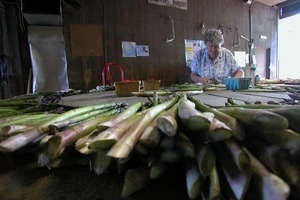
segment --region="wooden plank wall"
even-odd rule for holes
[[[201,24],[204,23],[206,28],[216,28],[222,26],[225,38],[225,42],[223,46],[228,48],[232,51],[244,51],[248,52],[248,41],[241,39],[238,47],[233,47],[235,31],[244,36],[249,38],[249,5],[245,4],[240,0],[188,0],[188,10],[184,10],[175,8],[150,4],[145,0],[80,0],[81,6],[80,12],[69,12],[67,9],[63,10],[64,25],[68,63],[68,68],[70,87],[76,89],[90,89],[100,85],[100,77],[101,71],[106,62],[116,62],[122,65],[125,71],[125,79],[133,79],[137,80],[152,79],[162,79],[162,85],[170,85],[179,82],[180,77],[186,77],[189,71],[185,64],[185,56],[184,39],[203,39],[201,32]],[[273,8],[255,1],[252,8],[253,36],[255,47],[266,49],[271,47],[271,66],[277,66],[277,10]],[[73,23],[76,24],[97,24],[103,27],[104,49],[104,57],[74,57],[70,54],[69,25]],[[122,52],[121,45],[122,41],[131,41],[141,45],[149,45],[150,56],[146,57],[126,58],[122,57]],[[168,43],[164,42],[167,38],[172,36],[172,29],[169,16],[173,17],[175,30],[175,41]],[[84,77],[85,70],[91,70],[93,73],[88,77]],[[113,70],[115,80],[119,80],[119,73]],[[91,84],[87,87],[84,79],[92,79]],[[265,35],[269,38],[265,40],[260,39],[258,35]]]
[[[188,10],[174,8],[149,4],[147,0],[77,0],[81,5],[80,11],[72,9],[64,3],[62,4],[63,26],[68,67],[69,86],[73,89],[92,89],[101,84],[101,71],[106,62],[116,62],[122,65],[125,71],[125,79],[143,80],[148,79],[162,79],[162,85],[167,86],[179,82],[188,81],[188,74],[189,70],[185,63],[185,52],[184,39],[202,39],[202,33],[201,24],[205,24],[206,29],[223,26],[225,41],[224,46],[232,50],[248,51],[248,41],[241,39],[239,47],[233,47],[234,38],[236,27],[241,35],[249,38],[249,6],[241,0],[188,0]],[[270,50],[271,54],[270,60],[272,69],[271,76],[276,76],[277,62],[277,24],[278,18],[276,9],[255,1],[252,8],[253,36],[255,47],[262,49]],[[83,57],[71,55],[70,24],[91,24],[101,26],[103,31],[104,56]],[[12,85],[12,93],[16,95],[26,93],[25,89],[27,85],[30,60],[26,32],[19,31],[19,45],[17,39],[11,38],[4,41],[10,41],[9,46],[14,48],[15,52],[20,48],[20,60],[17,52],[9,55],[13,71],[18,77]],[[141,45],[149,45],[150,57],[122,58],[121,41],[131,41]],[[12,18],[10,12],[6,12],[8,36],[15,35],[19,24],[17,17]],[[169,16],[174,20],[175,40],[166,44],[166,39],[172,37],[172,29]],[[113,76],[116,81],[120,79],[119,73],[113,70]],[[267,40],[260,39],[259,35],[268,36]],[[16,84],[23,79],[23,84]],[[21,60],[21,65],[16,61]],[[11,6],[16,9],[20,7]]]

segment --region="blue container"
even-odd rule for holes
[[[229,90],[238,90],[249,89],[250,84],[252,79],[250,78],[226,78],[225,81],[226,89]]]

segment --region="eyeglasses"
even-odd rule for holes
[[[210,42],[209,41],[206,45],[206,48],[209,50],[219,50],[221,48],[221,44],[213,44]]]

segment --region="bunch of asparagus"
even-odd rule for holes
[[[118,172],[124,175],[124,184],[121,196],[127,197],[146,187],[149,182],[158,179],[168,172],[170,165],[181,164],[185,168],[187,199],[287,199],[291,197],[297,197],[300,188],[299,172],[299,157],[300,140],[299,105],[237,105],[231,98],[224,108],[212,108],[189,96],[182,92],[168,97],[163,101],[154,100],[152,106],[146,106],[145,101],[137,102],[121,111],[116,111],[116,108],[124,108],[124,104],[114,103],[74,109],[61,114],[52,115],[47,119],[29,129],[20,133],[15,133],[0,142],[0,150],[6,152],[16,151],[29,144],[38,137],[43,136],[38,154],[38,166],[57,167],[65,158],[66,149],[70,148],[89,159],[92,170],[99,175],[108,172],[113,164],[117,165]],[[130,162],[136,158],[140,161],[137,165],[128,168]]]

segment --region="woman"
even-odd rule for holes
[[[212,83],[216,84],[225,82],[225,78],[234,77],[244,77],[244,72],[239,66],[230,50],[227,49],[221,46],[224,42],[224,39],[220,31],[216,29],[210,29],[205,32],[204,37],[205,48],[201,49],[196,53],[190,66],[191,70],[191,80],[196,83],[208,84]]]

